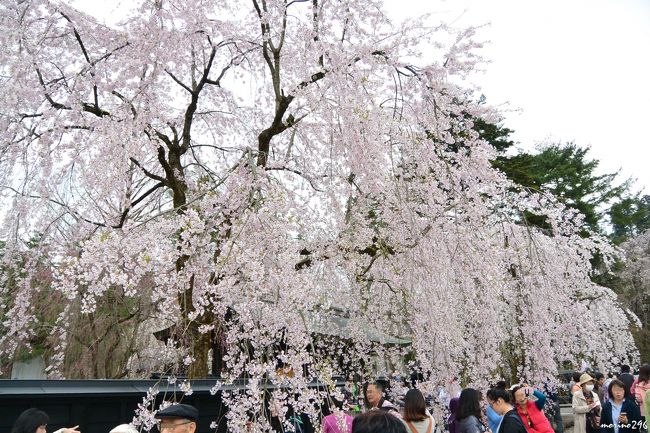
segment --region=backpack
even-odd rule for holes
[[[588,414],[587,412],[587,421],[593,429],[598,430],[598,432],[601,428],[601,420],[600,411],[596,408],[592,409]]]

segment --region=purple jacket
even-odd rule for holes
[[[455,397],[450,400],[449,405],[450,414],[447,420],[448,428],[450,433],[459,433],[460,431],[459,427],[458,422],[455,417],[457,410],[459,401],[459,397]]]

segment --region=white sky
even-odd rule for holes
[[[650,0],[384,0],[389,15],[398,21],[431,12],[431,23],[450,22],[457,27],[490,24],[479,30],[478,38],[490,42],[482,52],[483,56],[491,61],[486,72],[473,78],[474,83],[480,85],[489,102],[506,110],[505,126],[515,130],[514,138],[523,149],[533,149],[538,142],[554,141],[559,142],[574,141],[579,145],[592,147],[591,157],[600,160],[603,171],[611,172],[620,169],[623,176],[637,178],[636,188],[650,193],[650,136],[646,131],[650,122]],[[96,15],[113,15],[131,4],[131,0],[67,0],[77,7]]]
[[[477,32],[481,39],[491,42],[483,51],[483,56],[491,61],[485,74],[474,77],[474,81],[482,87],[489,103],[514,110],[506,114],[505,126],[515,130],[515,138],[523,149],[532,149],[536,143],[551,140],[563,142],[574,141],[581,146],[591,146],[591,157],[601,161],[602,169],[611,172],[620,169],[623,176],[637,178],[636,188],[650,193],[650,136],[647,131],[650,124],[650,0],[407,0],[385,0],[389,14],[401,20],[408,16],[432,13],[432,21],[452,22],[461,27],[491,23]]]

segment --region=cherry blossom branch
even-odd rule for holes
[[[275,51],[271,38],[270,31],[270,25],[264,22],[263,15],[257,0],[253,0],[253,4],[258,16],[260,20],[260,24],[262,33],[263,47],[263,56],[271,72],[272,76],[275,76],[275,67],[271,59],[269,52],[269,46],[271,49],[271,51]],[[264,12],[267,12],[266,8],[264,8]]]
[[[184,207],[191,205],[202,199],[207,194],[216,190],[224,184],[228,178],[228,175],[236,170],[243,163],[245,164],[247,160],[245,159],[248,151],[244,151],[241,158],[229,169],[222,179],[218,180],[212,187],[202,192],[182,206],[178,206],[165,210],[153,215],[148,219],[142,222],[135,227],[141,226],[151,221],[160,217],[180,210]]]
[[[39,68],[35,65],[35,69],[40,83],[43,88],[46,99],[50,104],[53,108],[65,110],[72,110],[72,108],[70,107],[55,101],[53,99],[48,92],[47,87],[43,79],[42,74]],[[109,116],[110,113],[95,106],[86,102],[82,102],[82,107],[83,111],[91,113],[99,117]]]
[[[66,204],[62,202],[52,198],[31,194],[25,194],[10,186],[4,185],[0,185],[0,188],[6,189],[11,191],[18,195],[23,197],[36,199],[40,200],[44,200],[62,207],[72,216],[77,220],[81,220],[87,223],[100,227],[106,227],[106,224],[94,221],[86,218],[82,216],[77,212],[72,209]]]
[[[247,50],[232,58],[228,65],[223,68],[216,80],[211,79],[207,78],[205,79],[206,84],[214,85],[221,88],[221,81],[225,74],[232,66],[236,66],[240,64],[240,60],[238,60],[238,56],[242,62],[246,57],[246,55],[258,49],[254,47]]]
[[[168,180],[164,178],[149,171],[140,164],[135,158],[131,157],[130,160],[143,171],[144,174],[150,178],[158,181],[164,185],[168,186],[167,181]]]
[[[310,1],[313,1],[311,0],[293,0],[287,4],[286,8],[287,8],[295,3],[302,3]]]
[[[165,185],[162,181],[153,186],[139,197],[135,200],[128,206],[124,210],[121,215],[119,223],[112,227],[117,229],[122,228],[131,209],[132,209],[154,192],[161,187]]]
[[[185,113],[184,122],[181,140],[182,140],[181,148],[182,154],[189,149],[191,142],[191,136],[190,132],[194,115],[198,105],[198,99],[201,92],[208,79],[209,74],[215,57],[217,48],[213,46],[207,63],[203,71],[202,77],[195,88],[191,92],[192,96],[191,101]]]
[[[123,102],[129,104],[134,120],[137,116],[137,112],[132,102],[127,100],[122,94],[115,90],[114,89],[111,93],[117,97]]]
[[[313,189],[319,192],[324,192],[323,190],[318,188],[313,182],[313,179],[311,179],[304,174],[304,173],[299,170],[287,167],[265,167],[266,172],[267,171],[287,171],[298,175],[307,180]]]
[[[58,12],[71,24],[75,38],[77,41],[88,64],[92,65],[92,63],[85,46],[79,33],[69,17],[65,14],[60,11]],[[98,91],[97,86],[95,82],[95,74],[93,70],[93,66],[91,66],[90,74],[93,79],[93,87],[94,103],[94,107],[99,111]]]
[[[164,69],[164,72],[168,74],[176,83],[184,89],[191,94],[193,93],[192,89],[188,86],[183,83],[172,73],[167,69]]]
[[[257,166],[267,166],[270,143],[273,137],[280,134],[296,123],[295,119],[292,115],[288,115],[286,123],[282,120],[287,111],[289,106],[295,97],[294,95],[285,96],[283,92],[279,90],[280,77],[275,74],[273,76],[274,88],[276,92],[276,111],[271,126],[263,130],[258,136],[258,151]],[[326,70],[317,72],[311,76],[310,80],[304,81],[297,85],[297,89],[302,89],[323,79],[330,70]],[[384,51],[378,50],[371,53],[374,56],[385,56]],[[356,56],[347,66],[351,66],[361,60],[361,57]],[[273,71],[277,72],[279,69],[279,52],[278,54],[276,67]]]

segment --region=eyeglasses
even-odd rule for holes
[[[188,424],[193,422],[195,421],[188,421],[184,422],[175,424],[166,424],[158,423],[158,429],[161,433],[164,431],[174,431],[177,427]]]

